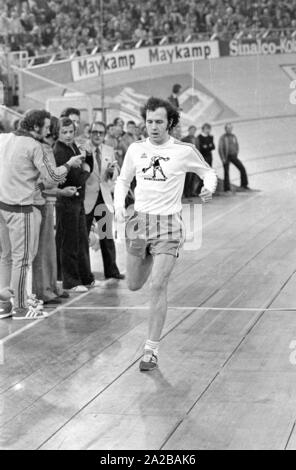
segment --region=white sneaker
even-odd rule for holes
[[[13,310],[13,317],[12,315],[13,320],[39,320],[48,317],[49,315],[48,313],[43,311],[38,308],[34,308],[31,306],[27,308],[17,308]]]
[[[38,299],[37,299],[35,294],[30,294],[32,295],[28,296],[27,302],[28,306],[34,308],[32,309],[42,310],[43,308],[43,301]]]
[[[95,280],[87,287],[91,288],[100,287],[104,286],[104,281],[96,280]]]
[[[88,291],[87,287],[82,285],[79,285],[74,287],[70,289],[69,288],[69,292],[82,293],[88,292]]]
[[[2,319],[7,318],[12,316],[13,305],[11,301],[0,301],[0,319]]]

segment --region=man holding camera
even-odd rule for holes
[[[124,279],[124,275],[120,273],[116,263],[116,253],[112,230],[113,216],[113,200],[112,195],[114,188],[115,181],[120,171],[115,156],[113,148],[104,144],[104,140],[106,133],[106,127],[103,122],[97,121],[91,124],[90,131],[91,147],[93,158],[93,171],[86,183],[85,204],[85,209],[88,233],[89,233],[94,219],[96,220],[98,227],[98,232],[100,239],[100,245],[104,268],[104,274],[106,279],[115,279],[119,280]]]

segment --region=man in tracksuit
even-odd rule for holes
[[[0,135],[0,254],[0,289],[9,286],[14,290],[14,310],[7,308],[5,312],[0,312],[0,318],[11,316],[15,319],[26,319],[30,320],[42,318],[46,315],[41,310],[28,307],[26,287],[27,271],[31,262],[34,237],[33,196],[38,179],[41,175],[54,183],[59,183],[63,182],[70,168],[81,165],[81,156],[72,157],[65,165],[56,168],[52,167],[42,148],[40,141],[49,134],[50,122],[50,114],[46,111],[32,110],[26,114],[21,123],[18,131]]]

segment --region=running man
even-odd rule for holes
[[[173,270],[180,247],[184,241],[183,237],[181,213],[182,206],[181,201],[186,172],[193,172],[199,175],[204,181],[204,186],[200,194],[201,199],[205,202],[211,199],[216,188],[217,180],[215,172],[204,160],[200,153],[193,145],[181,142],[170,136],[170,132],[179,122],[180,116],[178,111],[167,101],[153,97],[148,100],[143,109],[142,116],[146,124],[148,139],[130,144],[119,176],[116,183],[114,200],[115,210],[115,215],[117,222],[123,222],[125,218],[124,202],[132,179],[136,177],[137,184],[135,190],[135,212],[128,220],[126,227],[127,261],[127,280],[129,289],[135,291],[141,288],[150,276],[149,334],[144,349],[144,355],[140,364],[140,371],[149,371],[157,367],[159,344],[167,312],[167,289],[169,278]],[[156,159],[162,159],[162,168],[165,178],[147,178],[143,169]]]

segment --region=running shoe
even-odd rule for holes
[[[79,293],[83,293],[88,292],[88,290],[86,286],[82,285],[78,285],[74,287],[70,289],[69,288],[69,292]]]
[[[48,300],[45,300],[43,301],[44,305],[53,305],[62,304],[62,300],[58,297],[53,298]]]
[[[104,285],[104,281],[97,280],[93,280],[95,281],[91,281],[93,282],[86,287],[92,288],[105,286]]]
[[[48,313],[45,312],[40,310],[41,309],[34,308],[30,306],[31,307],[25,308],[20,308],[14,309],[12,318],[14,319],[12,320],[37,320],[42,319],[48,317]]]
[[[12,316],[13,305],[11,301],[0,301],[0,319],[2,319],[7,318]]]
[[[156,368],[157,368],[158,359],[156,355],[154,354],[152,350],[146,350],[145,349],[143,358],[141,361],[139,367],[141,372],[142,371],[150,371]]]
[[[61,291],[63,292],[57,297],[62,298],[68,298],[70,297],[69,293],[65,290]]]
[[[30,294],[32,295],[28,296],[27,303],[29,307],[31,307],[35,309],[42,310],[43,308],[43,301],[38,299],[37,298],[35,294]]]
[[[115,275],[110,277],[106,277],[106,280],[110,280],[108,279],[115,280],[124,280],[125,278],[125,274],[117,273],[119,274],[115,274]]]

